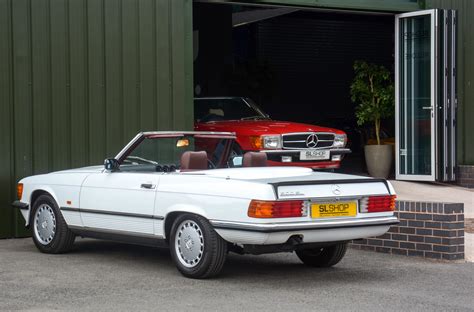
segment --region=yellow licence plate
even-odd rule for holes
[[[311,203],[311,214],[312,218],[318,218],[339,217],[351,217],[356,216],[357,212],[357,202],[329,202],[325,203]]]

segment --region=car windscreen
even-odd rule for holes
[[[263,114],[250,100],[246,100],[242,98],[203,98],[201,99],[195,99],[194,103],[195,119],[198,122],[218,121],[225,120],[234,120],[257,119],[267,119],[268,117]]]
[[[159,172],[166,172],[179,170],[181,166],[181,156],[188,151],[205,151],[208,159],[209,169],[226,167],[228,160],[229,150],[228,146],[234,141],[232,139],[190,136],[178,136],[176,137],[148,137],[144,139],[135,147],[127,155],[120,166],[120,170],[125,171],[133,171],[148,172],[152,171]]]

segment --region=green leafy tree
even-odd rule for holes
[[[368,123],[373,123],[375,127],[375,132],[378,146],[380,144],[380,128],[381,120],[393,116],[394,112],[394,87],[390,72],[383,66],[368,63],[364,61],[356,61],[353,66],[355,72],[355,76],[350,88],[352,102],[357,104],[356,110],[357,124],[362,125]]]

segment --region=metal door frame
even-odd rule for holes
[[[436,140],[436,106],[437,88],[436,84],[437,78],[437,72],[436,68],[437,64],[436,60],[437,56],[436,49],[438,43],[437,40],[437,9],[431,9],[429,10],[425,10],[399,14],[395,16],[395,130],[396,168],[396,179],[404,180],[427,181],[435,181],[437,177]],[[400,69],[399,71],[400,57],[399,50],[400,46],[399,37],[400,34],[399,23],[401,19],[409,17],[421,16],[429,15],[431,19],[431,52],[430,69],[431,75],[430,79],[431,83],[431,97],[430,101],[431,105],[431,175],[421,175],[399,174],[400,156],[400,144],[399,131],[400,113],[399,109],[400,105],[399,87]]]

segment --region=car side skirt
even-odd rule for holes
[[[132,244],[155,247],[169,247],[163,236],[123,231],[104,229],[85,227],[73,226],[69,226],[69,229],[75,234],[79,236],[84,237],[114,241],[124,243]]]

